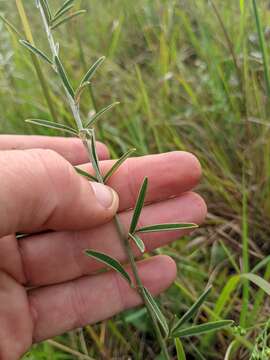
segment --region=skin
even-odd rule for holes
[[[10,136],[0,136],[0,217],[0,359],[17,360],[36,342],[61,334],[72,329],[109,318],[125,309],[139,305],[141,301],[135,291],[115,272],[96,273],[102,268],[101,264],[85,256],[83,251],[88,248],[106,253],[124,263],[126,259],[118,239],[117,233],[111,221],[116,211],[127,228],[132,215],[132,211],[141,182],[146,175],[149,179],[149,190],[147,196],[147,204],[143,210],[139,225],[147,225],[164,222],[189,222],[202,223],[206,215],[206,206],[202,198],[192,191],[199,181],[201,174],[200,164],[194,156],[185,152],[175,152],[129,159],[110,180],[108,185],[116,192],[112,206],[108,208],[103,207],[97,200],[94,192],[88,181],[75,172],[72,165],[80,165],[84,170],[93,171],[83,147],[77,139],[71,139],[42,137]],[[139,272],[145,286],[155,295],[165,290],[174,281],[176,274],[176,265],[169,256],[155,256],[147,260],[138,261]],[[148,251],[166,245],[188,231],[169,232],[148,234],[143,237]],[[108,159],[108,151],[102,143],[97,145],[103,173],[114,163]],[[30,236],[16,241],[15,232],[28,232]],[[134,247],[134,252],[139,255],[138,250]]]

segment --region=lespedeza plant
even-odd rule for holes
[[[27,122],[65,132],[77,137],[81,140],[87,151],[94,170],[94,176],[76,167],[75,168],[79,175],[85,176],[88,180],[106,184],[122,164],[136,149],[131,149],[116,161],[110,170],[103,176],[101,172],[96,147],[95,125],[98,119],[119,103],[111,104],[97,112],[89,119],[83,120],[80,111],[80,99],[83,92],[91,83],[92,78],[105,59],[101,57],[89,68],[76,89],[72,86],[61,59],[59,42],[55,42],[54,31],[73,18],[84,13],[85,10],[73,11],[75,0],[66,0],[57,11],[53,12],[48,0],[36,0],[36,5],[39,11],[51,52],[49,56],[26,40],[20,40],[21,44],[50,66],[58,77],[60,81],[74,119],[74,127],[65,125],[52,121],[40,119],[28,119]],[[141,227],[137,225],[144,205],[149,180],[145,178],[139,191],[128,233],[127,234],[117,214],[114,221],[123,247],[130,264],[135,280],[134,284],[129,275],[121,264],[115,259],[106,254],[89,249],[85,250],[86,255],[105,264],[109,268],[119,273],[130,285],[138,291],[146,307],[151,320],[164,358],[170,360],[167,344],[168,339],[200,335],[207,332],[220,329],[232,325],[232,320],[222,320],[183,328],[183,326],[194,317],[209,293],[209,287],[205,291],[181,319],[176,318],[171,326],[148,289],[143,285],[138,273],[137,267],[131,245],[132,241],[143,254],[145,250],[145,245],[139,234],[153,232],[195,228],[197,225],[190,223],[179,223],[157,224]],[[183,348],[179,338],[176,343],[177,351]]]

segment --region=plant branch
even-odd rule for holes
[[[158,341],[164,356],[166,360],[171,360],[166,346],[166,343],[162,335],[160,328],[153,312],[148,303],[148,301],[143,290],[144,288],[138,272],[137,265],[130,245],[128,236],[125,232],[118,215],[115,215],[114,221],[124,250],[130,263],[131,267],[136,283],[136,290],[141,297],[148,311],[150,318],[151,318]],[[98,165],[98,160],[94,154],[95,148],[95,131],[93,128],[89,129],[84,129],[80,114],[79,106],[74,98],[73,99],[64,82],[62,80],[62,84],[66,94],[67,99],[77,125],[79,138],[81,139],[88,152],[89,158],[94,168],[96,173],[95,175],[99,183],[104,183],[103,177],[101,176]],[[59,47],[55,42],[50,25],[48,21],[42,5],[38,3],[39,8],[46,33],[52,54],[54,59],[58,57]],[[60,73],[55,69],[58,75]]]

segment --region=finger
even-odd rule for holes
[[[13,135],[0,135],[0,150],[22,150],[38,148],[41,149],[50,149],[55,151],[61,155],[72,164],[76,165],[85,163],[89,161],[89,157],[80,139],[74,138],[55,137],[43,136],[35,136]],[[104,160],[109,158],[109,153],[107,147],[103,143],[97,142],[97,149],[98,155],[100,160]]]
[[[0,317],[1,321],[0,332],[0,360],[10,360],[21,359],[22,354],[32,345],[32,340],[33,324],[31,320],[31,315],[28,303],[27,295],[25,289],[14,280],[14,278],[3,271],[0,271]]]
[[[0,231],[0,237],[19,231],[24,232],[32,232],[44,229],[60,230],[69,229],[85,229],[109,221],[116,212],[118,205],[118,195],[108,187],[95,183],[91,183],[77,174],[70,163],[54,151],[48,150],[28,150],[24,151],[0,151],[0,166],[1,170],[0,177],[0,212],[1,216]]]
[[[58,335],[75,328],[83,326],[90,323],[95,323],[108,318],[126,309],[139,305],[142,302],[135,290],[130,288],[127,282],[114,272],[109,272],[99,275],[86,277],[62,284],[43,288],[31,291],[29,295],[29,299],[30,307],[34,316],[34,340],[38,341]],[[175,278],[176,274],[176,266],[173,260],[166,256],[158,256],[145,261],[138,263],[139,273],[144,285],[155,295],[165,290],[172,282]]]
[[[85,249],[90,249],[106,253],[122,262],[126,261],[126,257],[120,242],[118,234],[113,223],[108,224],[95,228],[89,231],[75,232],[68,232],[45,234],[38,235],[23,239],[19,241],[24,267],[24,271],[27,278],[27,283],[31,286],[38,286],[62,282],[93,273],[102,267],[100,263],[88,258],[85,254]],[[201,197],[193,193],[185,193],[179,197],[147,206],[143,209],[140,224],[142,226],[158,223],[179,222],[191,222],[199,224],[203,221],[206,215],[206,207],[204,202]],[[148,234],[140,234],[146,246],[146,250],[149,251],[169,243],[183,235],[188,233],[188,230],[182,231],[163,232]],[[132,211],[120,213],[121,221],[127,230],[131,219]],[[138,256],[140,253],[136,246],[133,252]]]
[[[120,196],[119,210],[127,209],[134,206],[138,193],[144,177],[148,177],[149,183],[147,194],[146,201],[150,202],[162,200],[175,196],[192,189],[198,184],[201,176],[201,167],[199,162],[195,156],[190,153],[177,151],[156,155],[150,155],[137,158],[130,158],[122,165],[108,183]],[[101,169],[104,175],[109,170],[114,162],[109,160],[101,163]],[[92,171],[90,165],[85,165],[83,169]]]

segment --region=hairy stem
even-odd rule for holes
[[[45,30],[49,44],[53,57],[58,56],[58,47],[55,42],[53,37],[52,32],[48,23],[43,9],[41,5],[39,5],[39,9],[41,14],[41,16]],[[63,87],[65,91],[67,99],[75,120],[79,131],[83,130],[83,126],[81,118],[78,104],[76,104],[75,100],[71,97],[68,91],[64,85],[63,86]]]

